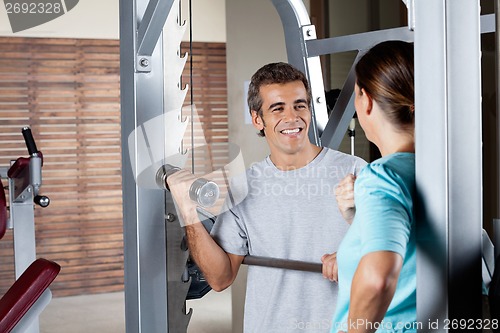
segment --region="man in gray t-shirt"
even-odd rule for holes
[[[200,223],[196,210],[196,205],[189,198],[189,187],[195,177],[184,169],[167,178],[180,216],[186,226],[186,234],[191,255],[200,268],[211,287],[217,291],[223,290],[232,284],[245,255],[251,255],[316,262],[321,262],[322,256],[335,252],[348,227],[347,223],[340,214],[334,195],[335,186],[347,175],[367,164],[361,159],[329,149],[316,146],[311,143],[308,136],[311,119],[311,93],[306,77],[299,71],[286,63],[275,63],[264,66],[253,75],[249,89],[248,101],[254,126],[267,141],[271,153],[265,160],[255,164],[246,172],[246,178],[230,189],[245,188],[245,196],[232,205],[227,202],[227,209],[219,215],[210,235]],[[337,285],[319,274],[265,267],[249,267],[245,312],[245,333],[298,332],[328,332],[335,309]],[[323,266],[323,276],[328,277],[332,268]]]

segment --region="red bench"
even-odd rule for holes
[[[53,281],[60,271],[60,267],[57,263],[41,258],[34,261],[22,274],[14,283],[0,300],[0,332],[5,333],[10,332]],[[4,236],[7,223],[7,206],[5,194],[3,186],[0,179],[0,239]]]

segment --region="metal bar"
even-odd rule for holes
[[[255,266],[271,267],[283,269],[305,271],[309,272],[322,273],[322,264],[295,260],[273,258],[256,256],[246,255],[243,261],[243,264]]]
[[[310,40],[306,42],[308,54],[310,56],[318,56],[328,54],[332,54],[351,51],[365,50],[376,44],[386,40],[401,40],[409,42],[413,42],[413,31],[411,31],[406,27],[382,30],[349,35],[322,39]]]
[[[324,146],[334,149],[338,149],[343,139],[349,124],[355,112],[354,103],[354,96],[355,76],[354,67],[362,54],[358,53],[344,83],[337,101],[331,113],[321,138],[321,140]]]
[[[416,17],[419,21],[415,33],[415,103],[416,111],[415,118],[416,154],[416,179],[419,202],[417,209],[417,243],[419,251],[417,253],[417,321],[422,323],[433,322],[442,322],[448,318],[448,282],[447,251],[448,245],[447,232],[448,210],[447,149],[446,143],[447,129],[446,117],[447,109],[445,94],[447,90],[446,79],[445,45],[444,1],[422,0],[415,3]],[[432,138],[426,133],[433,133]]]
[[[415,21],[414,0],[403,0],[406,6],[408,11],[407,16],[408,23],[408,27],[410,30],[414,30],[415,26]]]
[[[354,89],[355,79],[354,66],[365,51],[365,50],[378,43],[387,40],[401,40],[411,42],[413,41],[413,32],[406,28],[398,28],[394,29],[390,29],[338,37],[324,39],[307,41],[307,46],[308,54],[313,55],[318,55],[331,54],[352,51],[359,51],[347,77],[338,99],[320,137],[322,145],[335,149],[338,149],[344,137],[346,131],[355,111],[354,106]]]
[[[36,245],[34,216],[33,187],[30,183],[30,176],[29,167],[27,167],[18,178],[9,178],[9,197],[10,223],[13,227],[14,249],[15,271],[16,280],[17,280],[36,259]],[[30,333],[39,333],[39,318],[34,316],[23,332]],[[16,186],[24,190],[17,198],[14,193]]]
[[[174,0],[150,0],[145,11],[141,21],[138,26],[137,49],[137,55],[142,56],[151,56],[161,34],[168,15],[170,13]]]
[[[146,10],[148,0],[120,0],[120,49],[122,160],[123,206],[124,240],[126,333],[145,333],[168,332],[167,281],[167,273],[166,264],[167,260],[165,243],[166,229],[164,220],[165,212],[165,196],[164,191],[140,187],[136,183],[134,171],[145,160],[149,160],[148,153],[141,149],[141,131],[136,131],[145,123],[163,113],[163,43],[160,35],[151,56],[151,73],[135,72],[137,36],[137,24]],[[161,128],[158,134],[162,139],[165,135]],[[154,145],[152,149],[162,150]],[[162,155],[163,151],[153,153]]]
[[[181,150],[180,139],[184,138],[185,123],[179,119],[183,119],[182,109],[188,88],[181,90],[181,77],[187,58],[187,54],[183,59],[179,57],[180,44],[185,31],[186,25],[180,25],[179,11],[173,9],[167,19],[164,28],[163,41],[166,46],[163,53],[164,71],[164,121],[156,124],[165,128],[166,133],[162,143],[165,161],[168,165],[171,152],[177,153]],[[168,333],[186,333],[192,311],[185,315],[185,303],[190,283],[183,280],[189,253],[179,245],[183,242],[184,230],[178,221],[166,222],[166,233],[165,244],[167,252],[167,273]],[[175,206],[170,192],[166,192],[165,208],[166,216],[175,216],[176,212]],[[168,134],[180,132],[180,137],[173,138]],[[179,8],[179,0],[174,0],[174,8]],[[157,126],[154,126],[152,136],[156,137]],[[194,120],[190,119],[192,125]],[[187,159],[187,154],[183,157]]]
[[[419,249],[417,256],[417,321],[425,325],[436,322],[441,323],[435,331],[445,331],[442,323],[446,320],[475,320],[481,318],[481,260],[482,185],[481,119],[480,30],[479,5],[478,1],[460,0],[415,0],[416,27],[415,32],[415,48],[416,146],[416,176],[418,196],[417,209],[417,245]]]
[[[8,178],[9,196],[10,223],[13,229],[14,243],[15,274],[17,280],[22,274],[36,258],[36,243],[34,218],[33,187],[30,181],[31,167],[29,164],[16,174],[15,178]]]
[[[497,31],[498,31],[498,25],[496,22],[496,15],[494,14],[488,14],[486,15],[482,15],[480,19],[481,33],[481,34],[486,33],[491,33]]]
[[[271,0],[277,11],[280,16],[284,30],[288,61],[293,65],[302,71],[306,72],[307,67],[304,55],[305,55],[305,46],[301,31],[302,27],[311,25],[311,23],[306,8],[301,0]]]
[[[400,40],[409,42],[413,42],[414,36],[414,32],[406,27],[381,30],[329,38],[306,40],[306,47],[308,56],[316,56],[353,51],[363,51],[368,49],[372,46],[386,40]],[[354,87],[355,77],[353,69],[361,54],[358,55],[349,73],[338,100],[332,112],[320,137],[322,145],[335,149],[338,149],[342,141],[350,120],[354,114],[353,91]],[[484,33],[495,31],[493,24],[494,14],[481,16],[481,32]]]
[[[39,324],[39,317],[43,311],[49,304],[52,298],[52,294],[50,289],[46,289],[33,305],[29,309],[12,330],[11,333],[38,333],[40,325]]]
[[[480,5],[479,1],[463,0],[446,0],[447,45],[448,83],[449,90],[447,96],[449,108],[448,117],[449,129],[448,133],[449,147],[448,161],[449,179],[449,220],[448,224],[449,236],[449,298],[450,320],[480,320],[482,316],[482,288],[481,246],[483,217],[482,168],[482,123],[481,94],[481,43],[480,20]]]
[[[271,0],[277,11],[281,19],[284,31],[288,62],[306,74],[310,81],[313,100],[311,112],[312,116],[311,127],[309,132],[309,136],[312,142],[317,145],[321,145],[320,136],[326,123],[328,116],[321,67],[319,60],[307,54],[305,43],[305,39],[315,39],[316,37],[314,28],[311,24],[307,10],[301,0]]]
[[[312,114],[314,118],[315,133],[314,138],[316,144],[321,145],[320,137],[325,128],[328,121],[328,115],[327,108],[321,63],[319,56],[310,57],[306,49],[305,57],[307,68],[306,72],[309,77],[309,83],[311,88],[312,98]],[[313,25],[303,27],[303,36],[304,40],[311,40],[316,39],[316,31]]]
[[[9,206],[10,210],[10,218],[13,224],[14,249],[16,280],[36,258],[36,245],[35,234],[33,197],[31,194],[31,190],[24,192],[23,193],[24,201],[11,201]],[[9,187],[14,186],[14,181],[9,181]]]

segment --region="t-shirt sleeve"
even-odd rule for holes
[[[248,255],[248,246],[246,229],[243,226],[237,212],[238,211],[237,207],[228,208],[226,207],[221,214],[219,214],[211,230],[211,235],[216,242],[222,249],[228,253],[239,255]]]
[[[354,173],[355,175],[359,175],[361,171],[367,164],[368,163],[364,160],[358,157],[354,160]]]
[[[405,202],[405,197],[402,190],[402,180],[389,169],[382,165],[374,165],[370,164],[363,168],[355,184],[356,221],[360,223],[362,250],[361,256],[371,252],[382,251],[389,251],[399,253],[404,260],[406,251],[406,247],[409,241],[412,221],[412,214]]]

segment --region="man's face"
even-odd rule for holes
[[[294,154],[298,153],[305,147],[310,144],[308,133],[309,127],[311,120],[311,113],[307,101],[307,93],[302,81],[296,81],[284,84],[271,84],[260,87],[260,95],[263,101],[262,108],[262,116],[257,115],[255,111],[252,112],[252,118],[254,126],[259,130],[263,129],[265,133],[266,138],[271,150],[271,155],[286,154]]]

